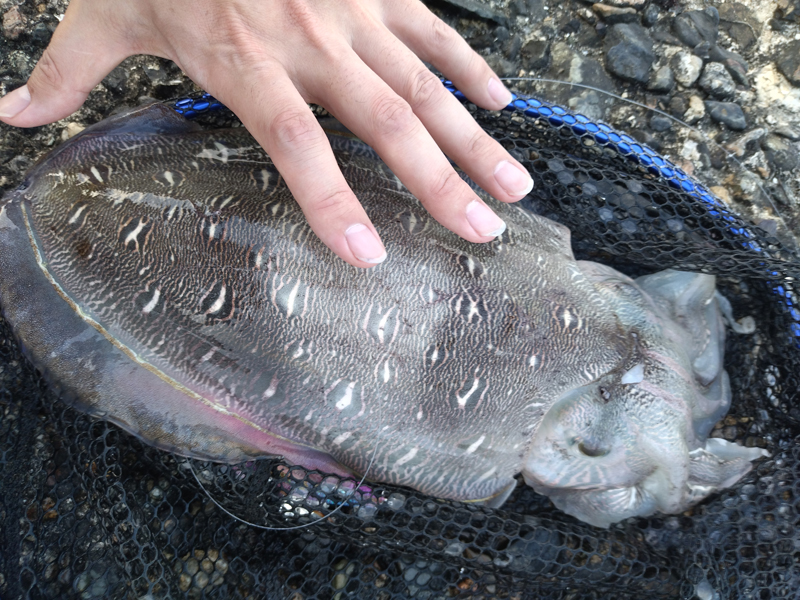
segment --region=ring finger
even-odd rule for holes
[[[394,91],[408,101],[413,111],[445,153],[451,158],[480,186],[498,200],[509,202],[518,201],[531,190],[533,183],[525,168],[479,126],[461,103],[446,90],[437,77],[430,72],[410,50],[382,25],[376,24],[368,36],[354,40],[354,49],[368,66],[387,82]]]

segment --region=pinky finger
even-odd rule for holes
[[[403,10],[386,11],[384,18],[386,26],[421,59],[432,64],[443,73],[472,101],[484,108],[492,110],[500,110],[511,102],[512,94],[502,83],[483,58],[473,50],[457,32],[433,14],[430,10],[417,0],[405,0]]]
[[[263,65],[253,85],[242,88],[235,85],[245,75],[232,73],[230,82],[210,91],[233,110],[270,156],[303,211],[310,226],[320,239],[336,254],[351,265],[364,268],[373,266],[386,259],[386,252],[378,234],[356,196],[349,187],[338,165],[327,137],[304,100],[286,73],[276,65],[269,67]]]

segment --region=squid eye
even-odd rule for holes
[[[583,442],[578,443],[578,450],[584,455],[588,457],[601,457],[607,455],[610,450],[602,448],[597,448],[589,446]]]

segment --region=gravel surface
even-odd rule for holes
[[[800,137],[800,1],[687,2],[668,0],[607,0],[603,3],[538,0],[439,0],[428,3],[437,14],[454,26],[502,77],[548,79],[594,87],[663,112],[694,126],[695,131],[664,116],[613,98],[600,91],[517,79],[508,83],[516,89],[552,100],[618,127],[673,158],[688,172],[694,172],[740,212],[789,241],[800,228],[798,157]],[[58,143],[113,112],[152,99],[165,100],[197,91],[195,87],[171,61],[142,56],[129,58],[98,86],[78,113],[51,125],[21,131],[0,123],[0,192],[15,186],[33,161]],[[0,95],[24,83],[66,10],[66,0],[0,0]],[[726,153],[736,156],[742,166],[726,164]]]

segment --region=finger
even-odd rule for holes
[[[387,257],[377,232],[339,169],[326,135],[292,82],[280,66],[269,64],[264,60],[258,69],[247,73],[223,73],[224,69],[217,69],[218,78],[209,84],[210,92],[235,112],[242,122],[270,156],[304,213],[311,228],[332,251],[351,265],[367,268],[381,262]],[[248,86],[235,85],[247,77],[252,79]]]
[[[481,107],[492,110],[499,110],[508,105],[512,99],[511,93],[500,81],[482,57],[476,53],[458,33],[436,16],[418,0],[406,0],[393,6],[392,10],[385,11],[384,22],[388,28],[392,32],[421,59],[430,63],[452,80],[456,87],[472,101]]]
[[[87,14],[83,2],[75,2],[75,7],[70,6],[26,84],[0,99],[0,119],[11,125],[22,127],[31,127],[53,122],[69,115],[81,106],[92,89],[117,65],[128,56],[120,42],[112,39],[99,14]]]
[[[377,75],[364,64],[350,47],[340,48],[337,61],[338,77],[330,78],[325,89],[314,89],[313,93],[319,96],[324,106],[361,138],[375,149],[396,175],[421,202],[436,220],[452,231],[472,242],[487,242],[505,230],[505,223],[490,210],[455,171],[412,110],[408,103],[401,98]],[[320,69],[326,69],[325,62],[320,61]]]
[[[376,24],[369,33],[354,40],[353,48],[366,64],[390,85],[394,91],[409,102],[411,108],[444,152],[452,159],[480,186],[497,199],[508,202],[517,201],[526,195],[533,188],[533,181],[525,168],[479,126],[459,101],[445,89],[440,80],[428,70],[416,56],[381,24]]]

